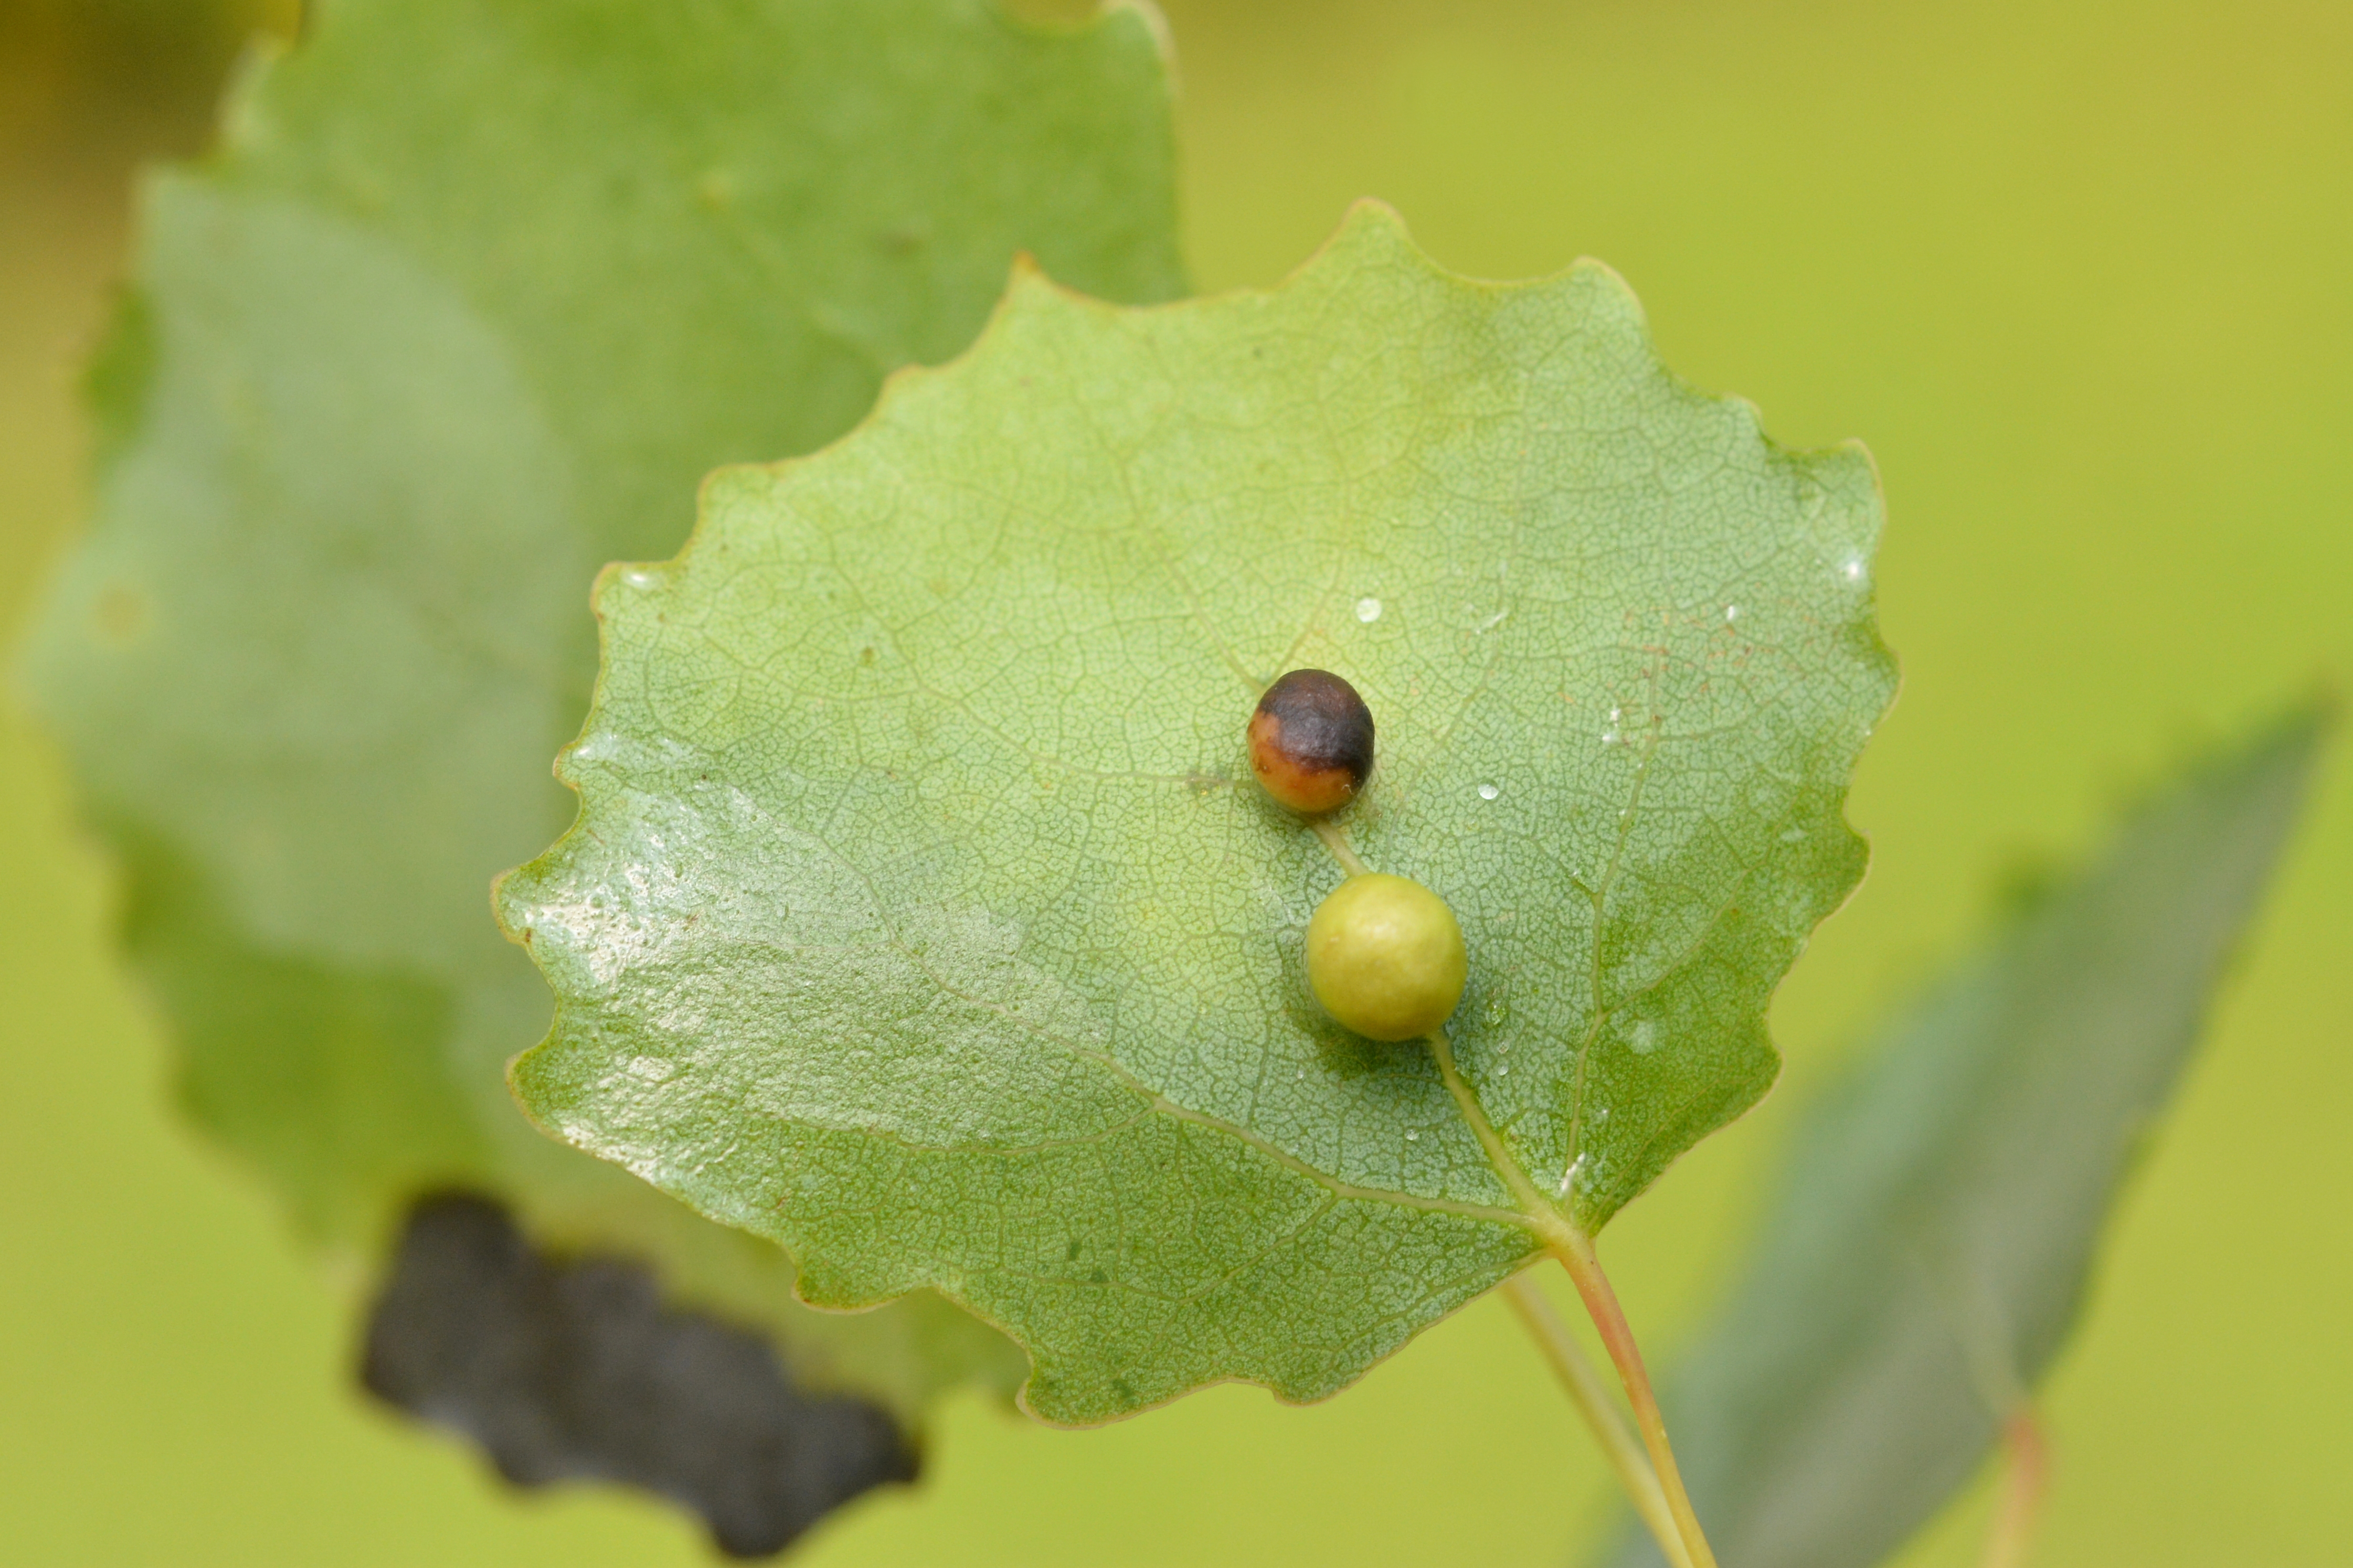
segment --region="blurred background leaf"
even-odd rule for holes
[[[1779,1141],[1858,1029],[1974,930],[1989,867],[2087,840],[2120,780],[2152,775],[2189,735],[2232,731],[2353,654],[2353,472],[2342,462],[2343,364],[2352,360],[2353,14],[2314,1],[1929,5],[1720,0],[1662,8],[1603,0],[1172,0],[1189,256],[1204,287],[1273,281],[1360,195],[1390,198],[1441,262],[1486,276],[1527,276],[1593,253],[1628,274],[1671,363],[1704,386],[1740,388],[1785,443],[1867,438],[1890,491],[1879,605],[1907,687],[1860,772],[1852,813],[1873,839],[1873,872],[1777,1001],[1784,1088],[1611,1226],[1611,1268],[1662,1359],[1719,1295]],[[346,1324],[287,1258],[276,1226],[162,1114],[156,1037],[106,960],[105,883],[73,836],[54,752],[12,710],[1,711],[1,1047],[9,1075],[0,1179],[12,1197],[0,1437],[12,1548],[38,1562],[690,1563],[703,1550],[666,1511],[595,1493],[515,1508],[459,1454],[401,1438],[342,1393]],[[2338,1021],[2353,1012],[2353,780],[2333,769],[2094,1281],[2086,1323],[2045,1388],[2058,1468],[2042,1548],[2045,1561],[2157,1568],[2337,1563],[2352,1519],[2352,1373],[2336,1305],[2353,1289],[2353,1237],[2312,1219],[2353,1202],[2353,1068]],[[806,1563],[1097,1563],[1113,1538],[1132,1563],[1457,1561],[1466,1518],[1493,1561],[1558,1561],[1603,1526],[1610,1483],[1506,1311],[1478,1304],[1326,1406],[1283,1410],[1250,1390],[1213,1391],[1142,1421],[1078,1436],[1010,1424],[980,1400],[951,1406],[923,1491],[859,1508],[807,1547]],[[22,567],[0,582],[8,625],[81,510],[69,385],[119,259],[123,146],[192,147],[225,41],[166,57],[178,99],[99,69],[7,96],[0,215],[0,521]],[[1907,1568],[1973,1563],[1983,1532],[1980,1485],[1905,1556]],[[1431,1454],[1477,1454],[1434,1509],[1426,1484]],[[2221,1237],[2230,1267],[2185,1279],[2178,1258]],[[10,42],[0,70],[45,60]]]
[[[2170,781],[2128,819],[2098,860],[2012,905],[2005,922],[1927,995],[1874,1031],[1862,1057],[1792,1131],[1789,1160],[1757,1227],[1749,1268],[1676,1373],[1666,1403],[1685,1476],[1716,1552],[1745,1568],[1871,1568],[1902,1544],[1969,1476],[2009,1418],[2022,1414],[2077,1319],[2103,1229],[2129,1165],[2144,1147],[2210,1016],[2214,989],[2257,907],[2306,797],[2327,721],[2307,709]],[[1657,1547],[1629,1527],[1620,1568],[1661,1563]]]
[[[677,1299],[769,1328],[802,1377],[866,1394],[911,1422],[936,1389],[972,1378],[1005,1389],[1021,1363],[1001,1341],[927,1294],[854,1319],[799,1310],[782,1253],[715,1227],[538,1135],[507,1099],[501,1064],[544,1028],[544,990],[485,919],[488,876],[544,843],[569,813],[545,762],[580,722],[594,661],[583,587],[601,560],[673,547],[701,474],[717,461],[813,448],[862,414],[888,369],[962,348],[1025,247],[1100,293],[1151,300],[1177,291],[1166,88],[1157,40],[1134,15],[1050,37],[942,0],[719,6],[691,14],[588,0],[559,5],[339,2],[312,17],[295,53],[253,70],[227,110],[226,147],[206,168],[147,182],[131,294],[90,375],[101,446],[95,518],[29,639],[25,672],[128,871],[127,945],[177,1031],[187,1110],[266,1176],[304,1239],[378,1257],[401,1210],[419,1194],[458,1185],[501,1199],[537,1241],[649,1257]]]
[[[578,724],[594,665],[584,586],[601,559],[673,548],[708,467],[817,447],[862,414],[888,370],[962,348],[1025,248],[1098,293],[1149,301],[1180,290],[1162,42],[1136,13],[1044,34],[953,0],[719,5],[691,14],[634,5],[338,4],[309,16],[293,55],[250,58],[215,159],[146,181],[132,286],[88,374],[98,460],[96,521],[58,576],[23,666],[127,875],[123,930],[133,963],[174,1026],[183,1107],[265,1177],[301,1237],[372,1273],[411,1202],[450,1187],[490,1194],[522,1218],[534,1244],[649,1260],[671,1300],[765,1329],[801,1383],[860,1394],[912,1425],[938,1389],[970,1381],[1008,1391],[1023,1363],[1006,1342],[926,1292],[857,1317],[799,1309],[787,1259],[539,1136],[507,1098],[501,1065],[544,1028],[545,993],[486,919],[488,876],[545,842],[569,812],[545,762]],[[206,18],[38,18],[62,71],[85,54],[168,53]],[[776,1542],[808,1519],[713,1510],[710,1488],[666,1486],[702,1506],[723,1541]],[[633,1334],[649,1380],[680,1364],[677,1335]],[[619,1451],[506,1471],[634,1473]],[[427,1415],[448,1408],[438,1391],[397,1379],[375,1383]],[[423,1273],[387,1294],[385,1311],[413,1321]],[[539,1349],[554,1363],[593,1336],[559,1329]]]

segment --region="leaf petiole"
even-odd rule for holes
[[[1619,1373],[1691,1568],[1717,1568],[1681,1478],[1651,1383],[1628,1322],[1588,1237],[1536,1187],[1506,1148],[1458,1067],[1448,1037],[1441,1028],[1426,1037],[1442,1079],[1498,1173],[1512,1190],[1528,1226],[1567,1271]]]
[[[2032,1411],[2022,1406],[2011,1415],[2004,1426],[2004,1477],[2001,1500],[1988,1539],[1981,1568],[2022,1568],[2048,1473],[2048,1449]]]
[[[1651,1385],[1627,1320],[1588,1238],[1564,1221],[1566,1245],[1554,1244],[1552,1252],[1568,1272],[1619,1373],[1692,1568],[1715,1568],[1715,1560],[1693,1508],[1673,1456]]]
[[[1523,1272],[1507,1280],[1502,1289],[1554,1370],[1616,1472],[1630,1499],[1672,1568],[1692,1568],[1673,1515],[1640,1440],[1627,1425],[1598,1372],[1541,1289]]]
[[[1492,1164],[1512,1191],[1526,1224],[1569,1274],[1620,1376],[1650,1461],[1642,1466],[1607,1398],[1592,1398],[1599,1383],[1563,1328],[1556,1339],[1530,1317],[1530,1324],[1620,1474],[1630,1496],[1675,1568],[1717,1568],[1682,1480],[1639,1348],[1588,1237],[1537,1188],[1507,1149],[1459,1068],[1443,1027],[1425,1037],[1440,1076]],[[1320,819],[1308,826],[1352,878],[1369,872],[1337,826]],[[1532,1301],[1549,1318],[1549,1309],[1529,1285],[1525,1298],[1514,1290],[1514,1301],[1528,1319]]]

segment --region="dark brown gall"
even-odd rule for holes
[[[1349,682],[1328,671],[1301,668],[1283,675],[1266,690],[1250,721],[1248,736],[1251,764],[1261,784],[1278,803],[1304,816],[1322,816],[1349,803],[1362,787],[1374,764],[1375,726],[1369,709]]]

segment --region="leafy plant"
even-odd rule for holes
[[[1177,293],[1164,63],[1152,18],[1115,7],[1086,28],[1031,33],[960,0],[338,0],[236,97],[227,148],[152,186],[129,299],[90,381],[103,430],[100,515],[32,646],[32,679],[131,874],[126,938],[181,1041],[184,1097],[198,1121],[263,1171],[300,1230],[371,1261],[399,1249],[368,1340],[371,1384],[475,1433],[511,1476],[616,1475],[697,1508],[729,1551],[765,1552],[873,1480],[911,1473],[902,1427],[943,1385],[1010,1386],[1049,1420],[1088,1425],[1246,1378],[1293,1400],[1324,1398],[1467,1300],[1500,1284],[1522,1311],[1609,1457],[1650,1538],[1620,1562],[1713,1563],[1703,1518],[1739,1567],[1879,1561],[1972,1470],[2007,1423],[2017,1455],[1999,1552],[2015,1551],[2036,1468],[2028,1397],[2073,1321],[2099,1227],[2288,830],[2325,727],[2306,711],[2160,794],[2103,860],[2017,913],[1799,1131],[1751,1274],[1668,1402],[1676,1450],[1594,1245],[1609,1219],[1767,1089],[1779,1065],[1764,1025],[1774,986],[1853,886],[1864,850],[1842,816],[1847,778],[1895,677],[1873,609],[1881,503],[1860,448],[1794,455],[1773,447],[1751,408],[1676,383],[1656,361],[1637,305],[1597,263],[1531,284],[1475,283],[1422,257],[1385,208],[1357,207],[1335,240],[1282,288],[1166,304]],[[1344,879],[1377,869],[1444,901],[1467,942],[1468,990],[1444,1027],[1389,1044],[1350,1033],[1319,1005],[1305,975],[1309,913]],[[1369,700],[1379,740],[1335,816],[1303,820],[1252,781],[1243,721],[1276,676],[1314,666]],[[509,878],[497,912],[554,983],[555,1031],[509,1076],[530,1129],[498,1084],[544,1016],[544,994],[481,917],[487,874],[546,843],[563,798],[538,773],[585,701],[589,718],[559,763],[580,798],[573,829]],[[1525,1270],[1548,1254],[1568,1271],[1627,1399],[1624,1412]],[[575,594],[607,557],[659,557],[704,481],[690,548],[671,561],[609,567],[596,582],[605,662],[592,700]]]
[[[945,370],[901,375],[860,432],[811,460],[716,476],[695,541],[674,564],[609,571],[599,584],[607,660],[587,729],[562,765],[584,814],[559,850],[506,884],[501,908],[558,991],[557,1035],[515,1068],[517,1091],[542,1122],[720,1217],[784,1242],[811,1301],[856,1308],[928,1283],[1007,1329],[1033,1357],[1024,1402],[1050,1420],[1099,1422],[1228,1377],[1314,1399],[1546,1248],[1602,1293],[1588,1238],[1684,1148],[1755,1101],[1775,1072],[1762,1014],[1774,982],[1862,870],[1862,847],[1838,813],[1848,767],[1894,683],[1869,618],[1877,491],[1859,452],[1794,458],[1766,444],[1747,405],[1698,396],[1659,369],[1623,284],[1593,264],[1525,288],[1472,285],[1422,259],[1385,209],[1367,206],[1284,289],[1141,311],[1098,305],[1024,278],[976,351]],[[1378,1047],[1331,1024],[1303,994],[1298,935],[1317,899],[1359,857],[1447,896],[1478,959],[1450,1038]],[[1337,669],[1373,704],[1382,754],[1350,829],[1309,833],[1247,783],[1241,724],[1267,679],[1303,661]]]

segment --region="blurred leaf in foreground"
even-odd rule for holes
[[[914,1479],[917,1457],[889,1414],[864,1399],[838,1393],[815,1394],[795,1385],[765,1337],[662,1301],[660,1282],[630,1260],[592,1257],[551,1259],[535,1252],[497,1205],[466,1195],[431,1194],[416,1205],[372,1317],[362,1375],[369,1391],[423,1419],[469,1434],[512,1483],[531,1488],[579,1479],[618,1480],[670,1496],[702,1517],[717,1548],[732,1556],[765,1556],[784,1549],[828,1511],[873,1487]]]
[[[1870,1568],[1897,1548],[1965,1482],[2053,1360],[2079,1315],[2098,1239],[2132,1161],[2198,1040],[2216,984],[2256,909],[2303,802],[2327,722],[2308,709],[2234,752],[2208,759],[2136,812],[2101,859],[2031,895],[1986,947],[1900,1021],[1794,1131],[1791,1162],[1759,1235],[1756,1266],[1671,1383],[1668,1407],[1692,1495],[1724,1560],[1748,1568]],[[1625,1568],[1660,1561],[1648,1539],[1630,1539],[1615,1561]]]
[[[237,95],[219,157],[148,185],[131,300],[92,380],[104,449],[96,525],[56,586],[30,649],[29,680],[130,870],[128,942],[175,1028],[193,1114],[263,1173],[309,1237],[377,1257],[418,1191],[453,1185],[498,1194],[537,1243],[650,1257],[679,1296],[786,1334],[799,1371],[865,1388],[907,1415],[938,1379],[1018,1369],[1009,1347],[934,1299],[865,1319],[822,1318],[792,1306],[788,1261],[537,1135],[506,1097],[503,1061],[544,1030],[546,993],[488,918],[489,878],[560,831],[569,808],[546,760],[578,724],[595,668],[585,592],[597,563],[675,548],[700,476],[715,463],[809,450],[850,426],[892,366],[954,354],[980,326],[1019,247],[1110,297],[1148,300],[1178,293],[1165,67],[1145,17],[1116,10],[1083,30],[1037,34],[967,1],[328,0],[301,46]]]
[[[1228,1377],[1321,1397],[1526,1260],[1539,1219],[1598,1227],[1693,1142],[1755,1101],[1778,1068],[1763,1011],[1810,930],[1854,884],[1864,852],[1841,815],[1849,770],[1894,685],[1871,611],[1879,497],[1859,450],[1793,457],[1765,441],[1749,405],[1695,394],[1663,372],[1624,284],[1595,263],[1525,286],[1474,284],[1430,264],[1387,210],[1366,205],[1283,288],[1144,310],[1099,304],[1027,274],[970,355],[897,380],[859,432],[815,458],[714,476],[695,541],[674,563],[608,572],[598,587],[607,659],[589,727],[561,764],[584,813],[561,846],[504,883],[501,910],[558,990],[557,1032],[515,1067],[517,1091],[549,1127],[723,1218],[786,1243],[812,1300],[853,1307],[933,1284],[1005,1327],[1033,1353],[1029,1407],[1057,1421],[1100,1421]],[[1301,935],[1339,867],[1250,781],[1243,726],[1265,680],[1299,664],[1345,675],[1378,715],[1381,759],[1346,822],[1366,861],[1437,889],[1468,934],[1472,987],[1452,1026],[1462,1067],[1509,1152],[1492,1165],[1420,1042],[1377,1046],[1332,1025],[1306,993]]]

